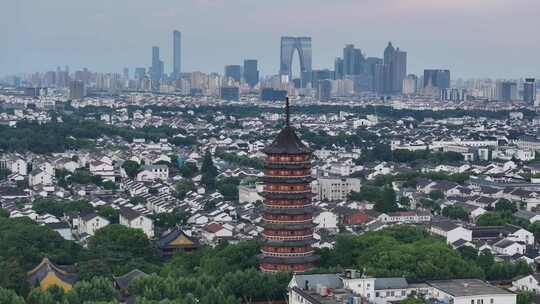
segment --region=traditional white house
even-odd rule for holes
[[[164,165],[145,165],[139,173],[137,174],[136,179],[138,181],[144,182],[145,181],[152,181],[160,179],[161,180],[167,180],[169,176],[169,170],[168,166]]]
[[[524,244],[516,242],[507,238],[505,238],[495,243],[492,247],[495,252],[499,254],[510,256],[517,254],[524,254],[526,249],[526,247]]]
[[[504,226],[506,231],[509,233],[506,237],[506,238],[516,242],[519,242],[524,243],[528,245],[534,245],[535,243],[535,238],[533,233],[521,227],[513,225],[508,224]]]
[[[228,229],[225,225],[217,223],[212,223],[210,224],[205,226],[202,231],[202,236],[206,243],[210,244],[214,244],[221,238],[229,238],[233,236],[233,232],[232,229]]]
[[[48,173],[47,172],[40,169],[35,169],[30,172],[28,180],[29,186],[33,187],[39,185],[51,185],[53,181],[52,182],[53,176]]]
[[[427,283],[430,287],[427,298],[436,299],[443,303],[466,304],[516,304],[517,296],[516,294],[505,290],[478,279],[457,279],[451,280],[428,281]]]
[[[101,176],[103,180],[113,181],[113,183],[115,179],[114,166],[110,163],[99,160],[95,160],[90,162],[89,167],[89,171],[94,175]]]
[[[535,274],[531,274],[524,276],[520,276],[514,279],[512,283],[512,290],[517,292],[524,291],[528,291],[533,292],[536,294],[540,294],[540,275],[537,273],[533,273]]]
[[[394,223],[413,224],[425,222],[429,222],[431,220],[431,216],[428,212],[412,211],[400,211],[398,212],[393,212],[386,214],[381,214],[378,218],[381,222],[386,223]]]
[[[461,304],[516,304],[516,294],[494,286],[486,282],[476,279],[464,279],[429,281],[423,283],[409,284],[405,278],[396,277],[392,278],[380,278],[368,277],[361,275],[356,270],[347,270],[342,274],[337,273],[329,274],[294,274],[288,286],[289,292],[288,304],[351,303],[365,303],[383,304],[396,303],[405,299],[411,295],[418,295],[432,302]]]
[[[96,231],[110,224],[109,220],[101,216],[94,212],[84,213],[80,214],[77,220],[78,226],[76,227],[77,233],[80,238],[83,238],[85,234],[91,236],[95,235]]]
[[[154,221],[150,218],[146,216],[138,211],[128,208],[122,207],[120,209],[119,220],[119,224],[131,228],[136,229],[140,229],[146,234],[149,239],[153,238],[155,234]]]
[[[331,232],[331,233],[335,233],[338,232],[338,216],[334,213],[330,211],[323,211],[316,216],[314,217],[313,222],[317,225],[316,228],[319,229],[325,229]]]
[[[459,240],[472,241],[472,231],[468,229],[458,225],[450,221],[436,221],[431,223],[430,232],[434,234],[445,238],[448,244],[451,244]]]
[[[537,221],[540,221],[540,213],[524,210],[518,210],[518,211],[514,213],[514,216],[528,221],[531,223],[533,223]]]
[[[7,156],[9,157],[4,157],[0,159],[0,169],[7,169],[12,173],[16,173],[25,176],[28,174],[28,166],[27,162],[23,159],[17,156]]]

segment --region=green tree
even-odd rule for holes
[[[150,242],[141,230],[128,228],[124,226],[116,224],[111,224],[97,231],[95,235],[89,239],[88,247],[91,256],[104,262],[112,271],[116,275],[122,275],[136,268],[151,272],[154,268],[157,261],[156,253]]]
[[[380,194],[380,198],[379,198],[375,201],[375,205],[374,207],[377,211],[385,213],[398,211],[398,207],[396,201],[396,196],[395,192],[392,187],[388,186],[384,186],[386,187],[383,187]]]
[[[534,234],[535,240],[540,240],[540,222],[538,221],[535,222],[531,224],[530,225],[528,230]]]
[[[77,282],[67,296],[69,299],[69,303],[76,304],[81,304],[90,302],[107,301],[113,301],[115,298],[116,292],[113,286],[113,284],[109,279],[101,277],[95,277],[88,281],[83,281]]]
[[[445,197],[444,193],[440,190],[434,190],[429,193],[429,198],[436,201],[436,200],[443,199]]]
[[[465,221],[469,220],[469,212],[464,208],[460,206],[449,205],[451,206],[446,206],[442,211],[442,215],[453,219],[459,219]]]
[[[128,177],[132,178],[132,179],[136,177],[137,174],[140,170],[140,166],[138,162],[130,160],[127,160],[123,162],[122,167],[125,171]]]
[[[176,208],[170,213],[162,213],[156,214],[153,218],[157,227],[166,228],[171,228],[177,226],[182,226],[186,224],[190,216],[190,213],[184,209]]]
[[[215,166],[213,161],[212,156],[209,150],[207,150],[203,158],[201,169],[201,173],[208,173],[212,175],[216,176],[218,172],[216,167]]]
[[[26,280],[26,273],[15,256],[10,256],[4,257],[0,261],[0,269],[3,269],[0,272],[0,287],[14,290],[22,294],[27,287]]]
[[[191,191],[195,191],[195,187],[194,183],[190,180],[185,179],[180,181],[176,183],[175,188],[176,192],[176,196],[180,199],[184,199],[187,193]]]
[[[484,213],[476,219],[476,224],[479,226],[496,226],[503,225],[508,222],[500,214],[496,213]]]
[[[25,304],[25,302],[23,298],[17,295],[14,291],[0,287],[0,303],[5,304]]]
[[[220,179],[217,183],[217,190],[224,196],[225,200],[229,200],[234,201],[238,200],[238,187],[240,183],[240,179],[237,177],[228,177]]]
[[[180,174],[185,178],[192,178],[198,173],[198,169],[196,165],[194,163],[190,162],[184,162],[180,168],[179,169]]]
[[[535,295],[533,292],[527,291],[522,291],[518,293],[517,298],[516,304],[530,304],[535,303]]]
[[[497,212],[506,213],[504,212],[513,213],[517,211],[517,207],[515,203],[505,199],[500,199],[495,205],[495,211]]]
[[[0,218],[9,218],[10,216],[10,212],[8,210],[1,208],[0,209]]]
[[[55,300],[52,294],[47,290],[41,290],[38,286],[37,288],[33,288],[28,295],[26,301],[27,304],[56,304]]]
[[[112,224],[117,224],[119,221],[119,210],[113,208],[113,207],[106,205],[108,206],[101,206],[97,208],[97,213],[102,216],[106,218]]]

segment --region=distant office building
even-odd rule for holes
[[[397,48],[394,55],[394,58],[391,70],[392,72],[392,91],[396,93],[401,93],[403,89],[403,79],[405,79],[407,74],[407,53]]]
[[[359,75],[364,72],[365,59],[360,49],[355,48],[353,44],[350,44],[345,46],[343,50],[343,73],[345,76],[350,75]]]
[[[139,68],[135,68],[134,75],[135,79],[140,80],[144,79],[146,76],[146,68],[142,67],[137,67]]]
[[[129,67],[128,69],[127,67],[123,69],[123,76],[124,80],[129,80]]]
[[[172,78],[177,81],[180,77],[181,71],[181,32],[177,30],[173,31],[173,73]]]
[[[334,62],[334,71],[335,75],[334,79],[342,79],[344,75],[344,63],[342,58],[337,57]]]
[[[226,65],[225,68],[224,74],[226,79],[229,78],[233,79],[238,82],[240,82],[242,74],[242,67],[239,65]]]
[[[518,100],[518,92],[517,83],[512,81],[500,81],[496,83],[496,96],[498,101],[513,101]]]
[[[417,93],[418,89],[418,78],[416,75],[410,74],[403,81],[403,88],[402,93],[406,95],[412,95]]]
[[[323,80],[319,80],[318,82],[317,91],[317,96],[318,100],[323,101],[327,101],[331,99],[332,89],[332,81],[327,79]]]
[[[333,71],[326,69],[322,70],[313,70],[312,73],[312,82],[318,84],[320,80],[333,80],[335,76]]]
[[[525,81],[523,89],[523,99],[526,103],[531,104],[531,105],[535,103],[536,99],[536,90],[535,79],[533,78],[526,78]]]
[[[48,89],[43,87],[27,87],[25,88],[24,89],[24,94],[25,96],[34,97],[47,96],[48,92]]]
[[[256,86],[257,85],[259,81],[259,77],[258,62],[259,61],[251,59],[249,60],[244,60],[243,75],[245,82],[252,88]]]
[[[446,89],[442,89],[441,92],[441,100],[444,101],[465,101],[467,97],[467,91],[464,89],[453,88],[450,88]]]
[[[292,64],[293,56],[295,49],[298,53],[300,62],[301,87],[305,87],[311,82],[312,66],[312,42],[311,37],[282,37],[281,40],[280,65],[280,75],[285,76],[290,82],[292,79]]]
[[[80,100],[84,98],[86,94],[85,91],[85,87],[84,82],[75,80],[76,81],[71,81],[69,87],[69,98],[72,100]]]
[[[400,48],[395,49],[390,41],[384,51],[384,58],[382,70],[383,72],[383,92],[387,94],[392,93],[402,93],[403,80],[406,76],[407,70],[407,53],[398,49]]]
[[[160,54],[159,47],[155,46],[153,47],[152,48],[152,64],[151,71],[152,89],[155,90],[159,90],[160,84],[163,74],[163,61],[160,60]]]
[[[238,101],[240,96],[239,93],[239,88],[237,87],[222,87],[220,90],[220,98],[224,100]]]
[[[261,91],[261,100],[264,101],[284,101],[287,96],[287,91],[285,90],[280,90],[272,88],[263,88]]]
[[[423,87],[425,88],[430,84],[434,87],[439,89],[441,90],[450,88],[450,71],[448,70],[426,69],[424,72],[423,83]]]

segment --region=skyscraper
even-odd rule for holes
[[[523,100],[527,103],[532,105],[535,103],[536,99],[536,92],[535,79],[533,78],[526,78],[525,81],[523,91]]]
[[[178,80],[180,76],[181,70],[181,32],[177,30],[173,31],[173,73],[172,78],[176,80]]]
[[[410,95],[415,94],[417,93],[418,85],[418,77],[415,75],[411,74],[406,77],[403,81],[403,86],[402,93],[406,95]]]
[[[85,91],[85,87],[84,82],[76,80],[74,81],[70,81],[69,88],[69,98],[72,100],[80,100],[84,98],[86,94]]]
[[[163,62],[160,60],[159,47],[155,46],[153,47],[152,48],[152,62],[151,73],[152,87],[154,90],[158,90],[163,73]]]
[[[394,59],[393,59],[391,71],[392,71],[392,91],[395,93],[402,93],[403,87],[403,81],[406,77],[407,73],[407,53],[397,48],[394,54]]]
[[[355,48],[353,44],[350,44],[345,46],[343,50],[343,73],[345,76],[350,75],[360,75],[364,70],[365,59],[360,49]]]
[[[326,101],[330,100],[331,96],[332,88],[332,81],[328,79],[323,79],[325,80],[320,80],[318,81],[317,92],[317,96],[320,101]]]
[[[243,77],[246,83],[252,88],[256,86],[259,81],[258,60],[249,59],[248,60],[244,60]]]
[[[497,82],[496,85],[496,89],[497,93],[496,94],[497,100],[502,101],[514,101],[518,99],[518,96],[517,83],[513,81],[503,81],[501,82]]]
[[[231,78],[238,82],[240,82],[242,74],[242,67],[239,65],[226,65],[225,68],[224,74],[225,78]]]
[[[384,51],[383,83],[383,93],[402,93],[403,81],[406,77],[407,69],[407,56],[406,52],[394,48],[390,41]]]
[[[314,253],[312,245],[315,241],[313,234],[314,225],[313,220],[313,210],[311,184],[311,151],[298,137],[294,129],[290,124],[288,99],[286,99],[286,113],[285,126],[280,132],[272,143],[263,150],[266,155],[263,180],[264,188],[262,194],[264,198],[263,205],[263,227],[261,248],[262,254],[262,259],[260,263],[260,269],[264,271],[286,271],[303,272],[313,268],[318,258]]]
[[[312,66],[312,42],[311,37],[281,37],[280,67],[280,75],[287,76],[290,82],[292,79],[292,63],[294,51],[297,50],[300,63],[301,87],[305,87],[311,82]]]
[[[344,63],[342,58],[338,57],[337,57],[334,62],[334,67],[335,79],[342,79],[344,75]]]
[[[428,86],[428,84],[430,84],[435,87],[442,90],[450,88],[450,72],[451,71],[447,70],[426,69],[424,72],[423,86],[424,88]]]

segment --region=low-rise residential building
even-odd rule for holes
[[[167,180],[169,176],[169,170],[168,166],[164,165],[145,165],[140,172],[136,175],[136,180],[142,182],[146,182],[158,180]]]
[[[146,235],[149,239],[153,238],[155,234],[154,221],[147,216],[135,210],[129,208],[121,207],[119,215],[119,224],[130,228],[137,229],[141,229]]]
[[[76,229],[79,239],[83,239],[87,236],[91,236],[95,235],[96,231],[100,229],[105,227],[110,224],[110,221],[104,217],[99,215],[95,212],[82,212],[79,216],[77,221],[78,225]]]
[[[322,176],[317,179],[315,189],[316,193],[317,193],[320,200],[337,201],[346,199],[349,194],[353,191],[360,191],[361,182],[359,178],[348,178],[338,177]]]

